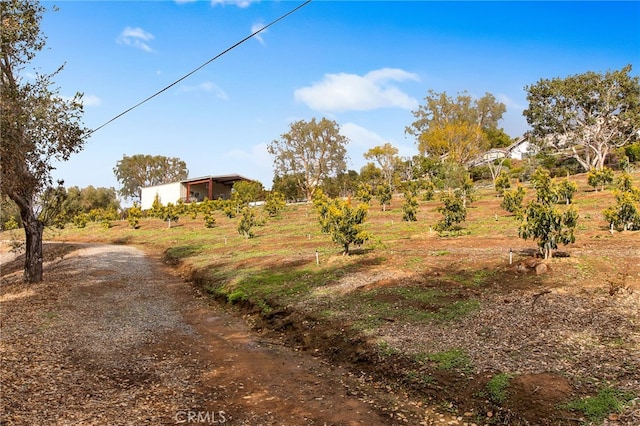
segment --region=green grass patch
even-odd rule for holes
[[[507,395],[506,392],[510,381],[513,376],[507,373],[499,373],[491,378],[491,380],[486,384],[486,388],[489,396],[492,401],[497,403],[501,403],[505,401]]]
[[[453,349],[451,350],[445,351],[426,355],[426,359],[431,362],[435,363],[436,368],[447,371],[472,372],[473,368],[470,358],[463,350]]]
[[[343,310],[349,309],[359,319],[356,324],[356,328],[366,330],[372,330],[390,320],[410,321],[419,323],[431,321],[453,321],[463,317],[479,309],[480,305],[479,300],[454,297],[444,291],[432,288],[410,287],[394,287],[390,288],[376,289],[360,293],[348,295],[338,302]]]
[[[581,411],[590,422],[601,423],[606,417],[613,413],[620,413],[628,402],[635,398],[634,394],[630,392],[625,392],[608,387],[600,390],[596,396],[586,397],[569,402],[565,407],[572,411]]]

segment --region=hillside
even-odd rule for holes
[[[256,238],[245,239],[236,232],[237,220],[218,214],[215,228],[205,228],[203,219],[184,216],[170,226],[156,219],[142,219],[139,229],[131,229],[125,221],[114,222],[108,230],[95,223],[83,229],[70,228],[48,232],[46,239],[59,242],[100,242],[135,245],[150,253],[161,254],[180,276],[244,316],[257,332],[300,350],[318,352],[331,362],[361,373],[364,380],[384,380],[388,385],[410,391],[415,396],[475,423],[544,424],[579,424],[585,419],[627,425],[640,424],[640,232],[610,232],[601,212],[614,201],[612,191],[594,192],[583,175],[571,177],[579,186],[574,203],[580,215],[575,243],[561,248],[549,262],[536,258],[536,242],[518,238],[518,222],[500,207],[500,200],[491,188],[481,189],[479,199],[470,205],[462,236],[441,237],[430,228],[439,220],[439,200],[421,201],[417,222],[402,222],[402,195],[397,195],[384,213],[373,200],[366,226],[374,238],[347,257],[320,230],[311,204],[289,205],[284,212],[255,229]],[[615,395],[625,408],[609,407],[603,414],[587,417],[577,400],[606,392]],[[640,186],[640,173],[634,173],[635,184]]]

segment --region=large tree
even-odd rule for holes
[[[155,156],[149,155],[137,154],[132,156],[123,155],[122,159],[118,161],[116,166],[113,170],[116,177],[122,188],[119,191],[120,195],[126,198],[141,200],[141,187],[150,186],[179,181],[188,178],[188,170],[185,162],[176,157],[167,157],[159,155]]]
[[[25,232],[25,256],[24,281],[32,283],[41,281],[43,272],[42,237],[48,209],[46,203],[50,197],[44,197],[45,190],[52,187],[52,161],[66,161],[72,154],[81,150],[88,132],[80,122],[83,110],[81,101],[82,95],[78,93],[71,99],[60,96],[58,88],[52,88],[52,79],[63,67],[50,74],[41,74],[34,70],[35,79],[28,78],[26,67],[45,45],[45,38],[40,29],[40,24],[45,8],[33,0],[2,0],[0,4],[1,28],[1,50],[0,57],[1,79],[0,93],[1,113],[1,141],[0,147],[2,174],[0,192],[15,202],[19,209]]]
[[[532,135],[544,143],[551,143],[556,149],[571,149],[574,157],[585,170],[600,169],[604,166],[606,158],[613,148],[620,147],[640,138],[640,78],[628,75],[631,71],[631,64],[617,71],[608,71],[604,74],[588,72],[563,78],[541,79],[536,84],[526,87],[529,106],[523,113],[532,129]]]
[[[315,191],[327,177],[335,177],[346,171],[346,145],[350,142],[348,138],[340,134],[338,124],[334,121],[323,118],[319,121],[314,118],[309,122],[302,120],[291,123],[289,132],[283,134],[279,140],[274,140],[267,148],[269,153],[274,156],[274,169],[277,176],[291,175],[295,177],[297,186],[310,201]]]
[[[382,175],[387,185],[392,186],[393,180],[393,176],[396,170],[400,165],[401,161],[397,154],[398,154],[398,149],[389,143],[386,143],[381,146],[375,146],[364,153],[364,158],[368,160],[374,160],[378,165],[382,173]]]
[[[478,155],[490,146],[490,137],[495,130],[506,109],[505,105],[497,101],[492,94],[486,93],[482,98],[474,99],[465,92],[458,94],[456,98],[449,97],[446,92],[438,93],[430,90],[425,98],[425,104],[420,106],[413,113],[415,120],[411,125],[405,128],[405,132],[416,137],[418,148],[421,154],[434,157],[446,157],[455,162],[462,164]]]

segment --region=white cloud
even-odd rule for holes
[[[340,133],[349,138],[351,146],[355,145],[362,149],[367,150],[376,146],[382,145],[386,142],[383,137],[374,132],[369,130],[354,123],[348,122],[340,126]]]
[[[195,92],[211,93],[215,95],[219,99],[227,100],[228,96],[226,92],[216,84],[209,81],[204,82],[194,86],[182,85],[180,86],[179,91],[180,93]]]
[[[251,30],[251,34],[252,34],[264,28],[264,24],[260,23],[256,23],[252,25]],[[254,38],[257,39],[264,47],[265,43],[264,40],[262,36],[268,31],[264,30],[260,32],[261,33],[255,35]]]
[[[149,52],[153,52],[153,50],[146,42],[154,39],[155,38],[152,34],[147,32],[141,28],[126,27],[120,34],[116,41],[119,45],[120,44],[133,47]]]
[[[370,110],[388,107],[392,107],[410,110],[418,108],[418,101],[400,90],[392,82],[419,81],[418,75],[400,69],[384,68],[369,72],[363,76],[345,73],[333,74],[326,74],[323,80],[310,86],[295,90],[294,95],[295,99],[306,104],[312,109],[324,112],[342,112],[352,110]]]
[[[102,103],[102,99],[97,96],[93,95],[84,95],[82,99],[83,106],[88,107],[100,106]]]
[[[214,6],[220,4],[220,5],[224,5],[228,4],[235,5],[240,8],[246,8],[250,6],[250,5],[259,0],[211,0],[211,4]]]

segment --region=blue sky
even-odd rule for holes
[[[563,77],[588,71],[604,72],[632,64],[632,75],[640,75],[640,2],[538,2],[326,1],[316,0],[213,62],[165,92],[92,134],[83,151],[57,167],[53,177],[65,179],[65,186],[119,187],[112,170],[123,155],[147,154],[177,157],[186,161],[191,177],[235,173],[260,181],[269,189],[273,178],[273,160],[265,147],[286,132],[293,121],[324,117],[336,121],[348,139],[349,169],[358,170],[366,163],[362,154],[372,147],[389,142],[405,157],[417,154],[415,139],[403,131],[414,120],[411,112],[421,105],[429,89],[454,96],[463,90],[477,98],[489,91],[508,108],[500,124],[511,137],[521,136],[528,128],[521,111],[526,108],[526,87],[543,78]],[[42,2],[50,10],[55,3],[59,11],[46,13],[41,24],[48,44],[32,64],[47,73],[64,63],[66,68],[53,79],[63,95],[71,96],[77,91],[84,93],[85,105],[84,124],[92,130],[168,85],[302,2],[286,1],[76,1]]]

